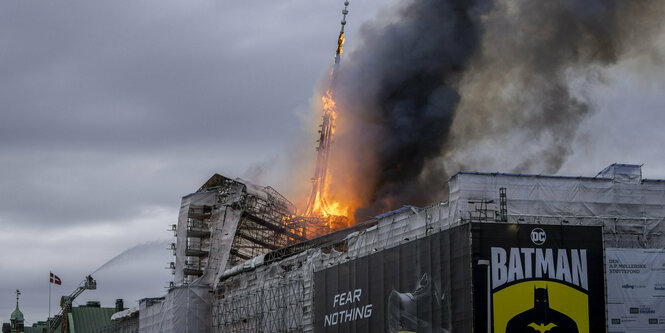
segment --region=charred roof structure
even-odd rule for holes
[[[230,268],[256,256],[302,242],[310,238],[331,232],[324,220],[313,217],[304,217],[297,215],[295,206],[271,187],[261,187],[240,179],[230,179],[216,173],[194,193],[183,197],[177,225],[172,226],[177,238],[177,243],[171,244],[176,258],[173,268],[175,286],[191,284],[214,284],[221,273]]]

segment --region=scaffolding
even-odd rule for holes
[[[260,197],[245,192],[239,204],[243,211],[241,220],[231,247],[231,263],[234,265],[262,254],[306,239],[306,226],[293,223],[291,217],[295,211],[290,203],[275,191],[266,192],[266,197]]]
[[[281,277],[269,279],[254,289],[230,290],[223,288],[218,291],[219,301],[214,303],[213,310],[214,315],[213,324],[213,331],[220,332],[245,332],[249,333],[262,332],[303,332],[303,310],[305,299],[305,289],[303,276],[297,274],[286,278]]]
[[[212,206],[206,205],[201,206],[190,206],[188,216],[186,233],[187,237],[185,251],[187,258],[185,262],[184,274],[188,276],[203,276],[203,270],[207,265],[210,253],[209,248],[211,244],[210,239],[211,234],[210,231],[212,211]]]

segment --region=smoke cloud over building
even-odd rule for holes
[[[653,51],[655,39],[661,32],[665,3],[657,0],[616,1],[598,0],[580,2],[569,0],[538,2],[523,0],[498,1],[484,0],[413,0],[400,3],[360,29],[356,48],[343,60],[336,93],[340,113],[330,169],[333,180],[331,186],[332,195],[354,201],[356,221],[406,204],[423,205],[444,196],[447,177],[461,168],[468,170],[495,168],[515,172],[556,173],[572,151],[571,144],[583,119],[594,112],[593,102],[583,93],[588,84],[603,84],[602,70],[639,52]]]

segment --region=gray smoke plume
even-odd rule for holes
[[[556,173],[571,152],[570,144],[582,119],[593,111],[593,105],[584,95],[584,86],[603,82],[601,70],[634,52],[650,47],[654,36],[661,31],[665,0],[545,0],[409,0],[361,28],[360,45],[343,62],[336,88],[336,98],[340,106],[339,128],[333,153],[337,155],[332,171],[334,179],[345,185],[354,184],[364,205],[355,212],[356,220],[407,204],[424,205],[444,197],[448,175],[459,170],[485,170],[489,167],[498,167],[505,172]]]

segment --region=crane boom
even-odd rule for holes
[[[83,291],[88,290],[96,290],[96,282],[91,275],[88,275],[83,282],[79,285],[77,289],[68,296],[63,296],[60,303],[61,308],[59,312],[54,317],[53,321],[49,321],[49,326],[48,333],[53,333],[62,323],[62,318],[65,313],[71,311],[71,307],[73,302]]]

